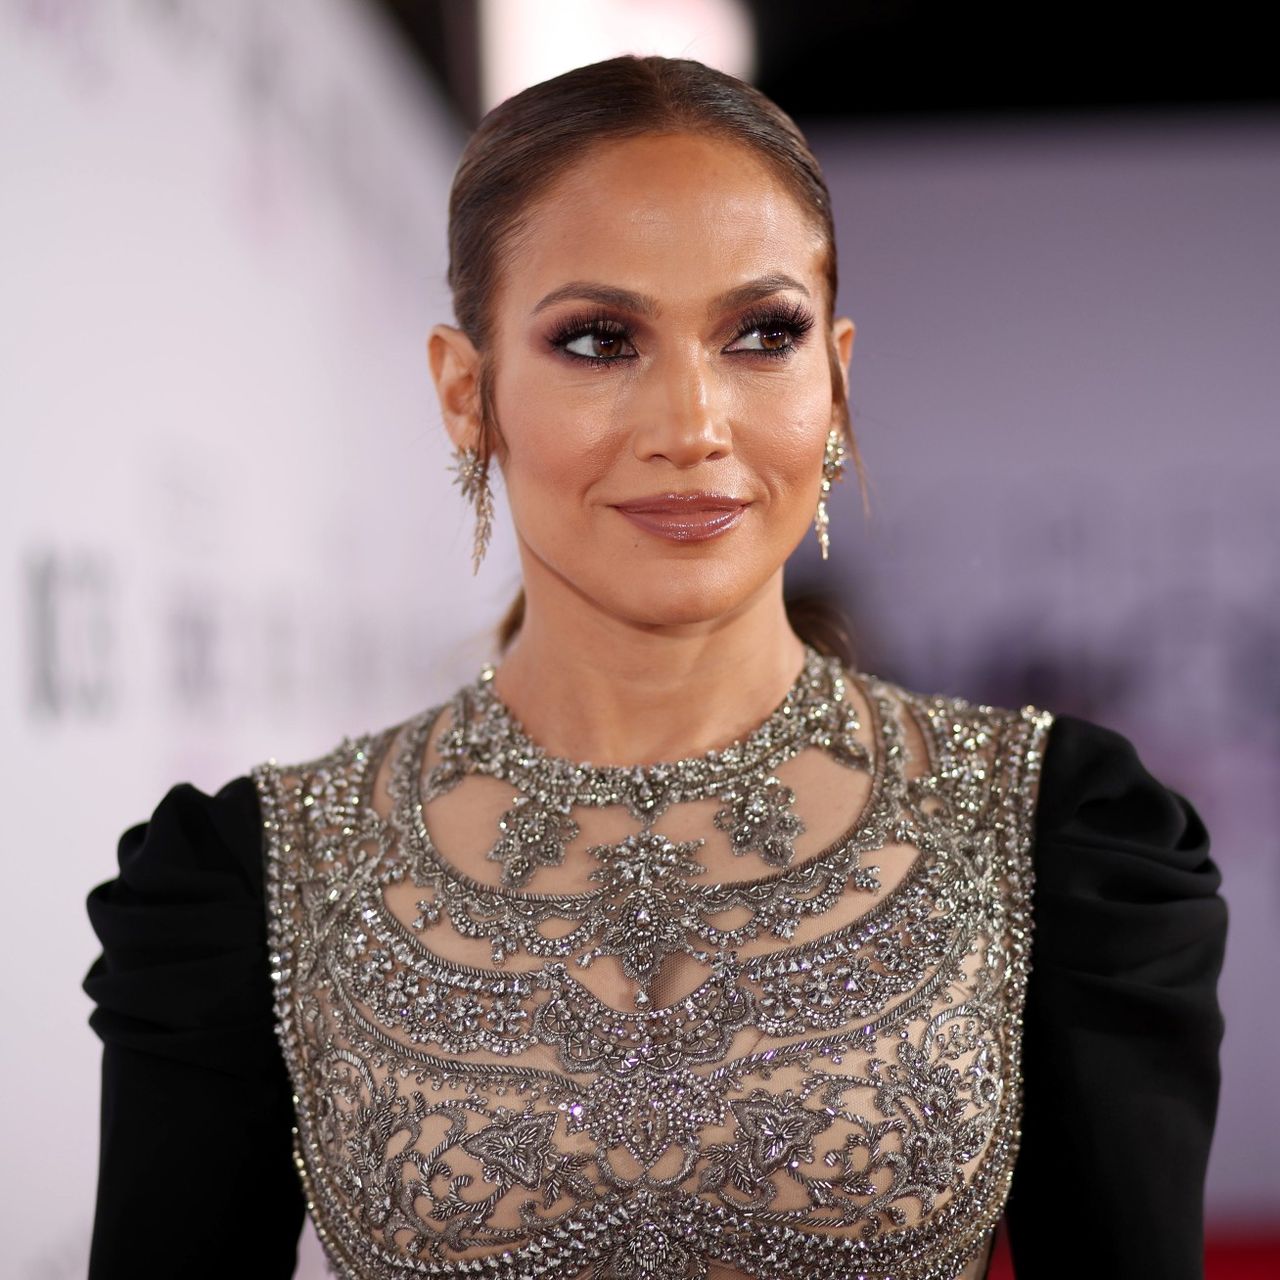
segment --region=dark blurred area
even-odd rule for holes
[[[1171,6],[1115,4],[1029,6],[1009,3],[968,6],[924,0],[852,0],[848,2],[781,4],[767,0],[741,0],[755,28],[758,65],[752,81],[801,120],[885,120],[924,117],[1160,110],[1178,106],[1275,104],[1280,98],[1273,43],[1263,38],[1263,9],[1259,5]],[[366,0],[389,19],[453,103],[463,124],[474,125],[480,116],[479,5],[451,0]]]

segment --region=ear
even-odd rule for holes
[[[445,429],[456,448],[479,447],[481,420],[479,396],[480,355],[465,333],[456,327],[440,324],[433,327],[427,341],[428,360],[438,397]]]
[[[840,317],[834,322],[832,336],[843,379],[846,401],[848,394],[848,376],[852,350],[856,333],[856,327],[853,321],[847,317]]]

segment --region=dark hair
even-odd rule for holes
[[[826,245],[824,273],[828,288],[828,329],[833,317],[838,278],[835,238],[829,193],[816,158],[793,120],[755,87],[694,60],[627,55],[577,68],[526,89],[498,105],[485,116],[469,140],[454,176],[449,205],[449,279],[457,322],[479,352],[480,455],[487,462],[502,438],[494,409],[494,368],[490,351],[494,301],[509,249],[523,229],[536,202],[564,172],[602,142],[655,133],[690,133],[720,137],[751,149],[775,171],[816,225]],[[835,349],[829,351],[833,395],[866,503],[865,476],[852,429]],[[522,592],[499,628],[499,644],[505,649],[520,627],[525,607]]]

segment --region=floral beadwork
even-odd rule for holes
[[[299,765],[260,764],[253,772],[263,811],[275,1025],[296,1097],[295,1161],[321,1242],[337,1275],[375,1279],[406,1276],[565,1280],[700,1280],[712,1265],[747,1278],[953,1280],[981,1258],[1005,1204],[1019,1139],[1021,1015],[1030,958],[1030,834],[1041,754],[1051,716],[1031,706],[1011,711],[914,693],[867,675],[856,676],[873,720],[866,743],[839,665],[812,652],[785,702],[752,735],[717,753],[640,769],[596,769],[547,756],[525,737],[483,678],[443,706]],[[449,861],[434,840],[426,813],[476,776],[514,789],[481,860],[501,865],[489,884]],[[802,857],[804,791],[780,770],[808,750],[869,776],[870,798],[838,840]],[[624,815],[623,833],[572,846],[586,888],[534,887],[567,868],[569,848],[596,810]],[[715,838],[737,859],[757,855],[765,874],[717,882],[703,858]],[[595,961],[634,986],[634,1008],[620,1008],[577,976]],[[904,873],[886,890],[865,857],[895,843],[911,852]],[[653,994],[669,960],[702,978],[665,1002]],[[492,968],[451,958],[443,930],[486,947]],[[701,837],[676,821],[684,805],[711,800]],[[928,758],[906,767],[905,724],[917,727]]]

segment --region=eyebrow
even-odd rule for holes
[[[532,309],[535,315],[556,304],[571,299],[588,301],[625,310],[652,318],[659,314],[661,308],[652,297],[616,287],[588,281],[574,281],[561,286],[544,296]],[[745,305],[784,290],[794,290],[808,297],[810,292],[800,281],[782,272],[762,276],[720,294],[711,301],[708,308],[709,313]]]

